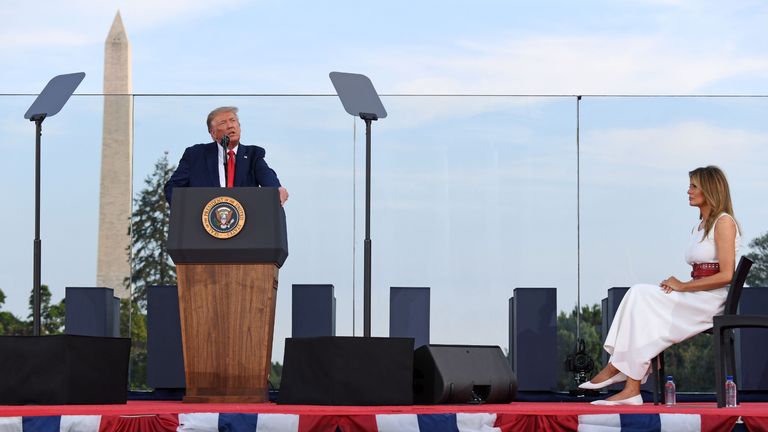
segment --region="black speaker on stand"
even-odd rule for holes
[[[424,345],[414,352],[414,403],[420,405],[447,403],[508,403],[515,398],[517,391],[517,381],[513,372],[500,347],[494,346],[447,345]]]

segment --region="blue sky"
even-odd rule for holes
[[[155,94],[258,94],[333,95],[328,73],[333,70],[367,73],[381,94],[565,95],[561,97],[383,97],[390,116],[374,125],[374,336],[387,334],[388,286],[432,286],[432,342],[506,345],[506,302],[515,287],[556,286],[559,310],[575,305],[577,281],[575,99],[566,95],[711,95],[765,95],[768,88],[767,6],[757,1],[720,2],[667,0],[563,2],[387,2],[368,7],[358,2],[213,2],[176,0],[161,2],[70,1],[6,6],[0,44],[7,63],[0,71],[0,94],[36,93],[56,74],[85,70],[87,76],[77,93],[102,92],[103,44],[118,7],[132,46],[133,93],[150,95],[135,98],[134,183],[136,190],[164,150],[174,164],[187,145],[208,140],[203,118],[215,105],[240,105],[244,142],[260,144],[292,195],[288,205],[290,254],[281,276],[274,358],[282,358],[281,341],[290,334],[290,283],[332,283],[336,286],[338,334],[361,332],[363,205],[363,134],[334,96],[250,97],[220,96],[151,96]],[[765,195],[768,98],[635,98],[585,97],[581,106],[581,302],[598,303],[607,288],[658,280],[688,272],[681,256],[696,216],[685,200],[689,169],[711,163],[722,165],[731,179],[736,210],[747,241],[768,230],[768,211],[758,197]],[[43,282],[52,285],[55,299],[63,297],[64,287],[94,285],[102,98],[76,95],[59,115],[45,121],[43,140]],[[32,207],[33,126],[21,118],[34,97],[0,95],[0,175],[4,196],[0,221],[0,286],[8,296],[5,307],[23,316],[31,282],[33,226],[29,217]]]
[[[464,1],[384,2],[369,7],[352,1],[319,2],[237,1],[216,4],[199,0],[103,2],[81,0],[5,7],[6,26],[0,31],[0,45],[7,57],[0,92],[37,92],[52,70],[81,69],[90,75],[80,91],[99,92],[103,42],[117,8],[121,10],[134,50],[134,91],[139,93],[332,92],[326,73],[334,69],[369,71],[382,93],[436,92],[536,94],[617,93],[758,93],[765,88],[768,58],[764,55],[768,40],[762,29],[768,12],[763,1],[732,2],[660,0],[632,1],[538,2]]]

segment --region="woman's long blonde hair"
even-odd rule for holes
[[[692,182],[697,183],[703,193],[705,199],[711,210],[704,223],[704,229],[705,233],[703,238],[707,237],[714,226],[718,217],[723,213],[727,213],[736,221],[733,210],[729,187],[726,176],[720,168],[716,166],[707,166],[694,169],[688,173]],[[704,215],[700,214],[700,220]]]

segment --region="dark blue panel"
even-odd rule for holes
[[[414,338],[414,349],[429,344],[430,336],[430,287],[390,287],[389,333],[390,337],[403,337]]]
[[[334,286],[329,284],[293,284],[292,289],[292,337],[312,337],[335,336],[335,309]]]
[[[457,424],[456,414],[417,414],[417,420],[419,428],[419,432],[459,432]]]
[[[120,325],[120,320],[121,300],[117,297],[113,297],[113,314],[112,337],[121,337],[120,330],[121,332]],[[126,333],[126,337],[130,337],[130,335]]]
[[[65,333],[72,335],[107,337],[114,337],[115,311],[113,289],[101,287],[67,287],[65,291]]]
[[[606,325],[606,332],[603,336],[603,343],[607,334],[607,329],[609,329],[618,308],[623,298],[629,289],[628,287],[614,287],[609,289],[608,288],[607,307],[607,312],[606,316],[607,320]]]
[[[513,371],[516,370],[516,366],[514,362],[515,357],[514,352],[515,327],[514,326],[515,319],[514,310],[514,297],[510,297],[508,303],[509,322],[508,325],[508,357],[509,363]]]
[[[221,432],[255,432],[257,427],[258,414],[228,413],[219,413],[218,430]]]
[[[621,432],[652,432],[661,431],[661,427],[660,416],[657,414],[620,414]]]
[[[149,286],[147,292],[147,384],[153,388],[185,388],[184,362],[179,310],[177,286],[173,285],[165,286]]]
[[[768,329],[756,328],[751,328],[737,330],[737,359],[736,364],[741,366],[736,378],[739,390],[768,391],[768,352],[765,348],[768,344]],[[739,314],[750,315],[768,315],[768,287],[744,287],[739,304]]]
[[[601,342],[604,343],[617,309],[629,288],[627,287],[614,287],[609,289],[608,290],[608,294],[605,300],[604,309],[602,315],[603,320],[601,324],[602,333],[601,336]],[[609,357],[608,353],[604,350],[601,350],[601,358],[603,366],[608,363]],[[610,386],[610,389],[623,388],[623,384]]]
[[[546,391],[555,389],[559,363],[557,356],[556,288],[515,288],[513,293],[514,297],[514,332],[515,337],[512,351],[516,357],[513,364],[517,367],[514,371],[518,379],[518,390],[525,391]]]
[[[604,342],[614,318],[617,310],[621,302],[629,289],[628,287],[613,287],[609,289],[605,304],[605,310],[602,315],[603,319],[601,326],[604,330],[601,336],[601,341]],[[603,364],[606,365],[610,357],[604,349],[602,351],[601,349]],[[607,387],[612,390],[618,390],[623,388],[623,383],[615,384]],[[648,380],[644,388],[653,391],[653,380]]]
[[[60,416],[35,416],[33,417],[22,417],[22,430],[25,431],[48,432],[60,432]]]

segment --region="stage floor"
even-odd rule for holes
[[[615,407],[594,406],[587,403],[561,402],[514,402],[509,404],[477,405],[391,406],[364,407],[358,406],[316,406],[264,404],[190,404],[172,401],[130,401],[123,405],[13,406],[0,406],[0,431],[72,432],[147,431],[273,431],[330,432],[358,432],[379,431],[383,432],[482,431],[619,431],[623,430],[644,431],[730,431],[742,422],[751,431],[768,431],[768,403],[743,403],[739,407],[718,409],[713,402],[679,404],[673,407],[658,406],[648,403],[641,406]]]

